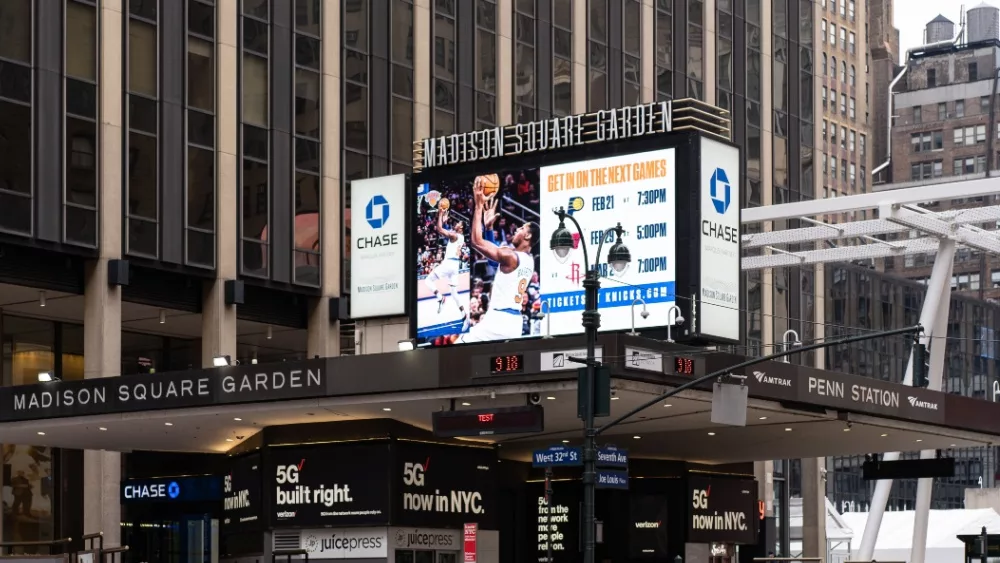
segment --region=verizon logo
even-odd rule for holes
[[[938,410],[938,403],[921,400],[916,397],[912,396],[908,396],[908,400],[911,406],[918,408],[922,408],[930,410]]]
[[[635,522],[634,524],[636,529],[657,529],[661,527],[661,522],[657,521],[651,521],[647,522]]]
[[[786,378],[781,378],[773,376],[768,376],[765,372],[755,371],[753,373],[758,382],[765,384],[787,387],[791,387],[791,380]]]

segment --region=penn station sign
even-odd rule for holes
[[[166,409],[319,397],[327,394],[327,360],[309,360],[301,362],[285,362],[269,366],[263,365],[231,366],[147,375],[99,378],[77,381],[58,381],[0,389],[0,421],[8,421],[132,412]]]
[[[651,136],[672,131],[672,102],[663,101],[562,117],[424,139],[417,143],[414,164],[416,171],[573,147]]]

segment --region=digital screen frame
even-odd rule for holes
[[[635,329],[651,333],[666,326],[668,312],[676,305],[688,323],[674,330],[675,340],[732,343],[740,339],[699,333],[702,234],[701,149],[699,132],[672,132],[653,137],[601,143],[423,170],[411,176],[410,282],[410,332],[418,346],[446,346],[582,333],[584,254],[579,244],[562,263],[549,248],[550,237],[560,222],[553,209],[563,206],[581,225],[590,263],[594,264],[602,232],[620,222],[633,260],[622,276],[607,266],[607,254],[614,240],[606,238],[600,256],[601,291],[599,299],[602,332],[631,330],[634,316]],[[565,224],[576,240],[581,237],[568,217]],[[738,270],[731,277],[737,285],[741,283]],[[497,271],[505,274],[496,290]],[[731,196],[739,202],[740,192],[735,189]],[[649,316],[638,315],[644,306]]]

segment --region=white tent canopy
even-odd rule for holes
[[[929,514],[925,563],[950,563],[964,560],[964,543],[957,538],[958,535],[978,535],[984,525],[990,533],[1000,533],[1000,516],[992,509],[979,509],[931,510]],[[874,559],[886,561],[909,561],[913,534],[915,511],[888,511],[884,513],[875,547]],[[839,516],[855,533],[851,543],[852,553],[859,550],[862,536],[869,513],[865,512],[848,512]]]
[[[826,560],[832,563],[836,561],[849,560],[850,546],[854,533],[851,528],[837,511],[830,500],[826,498],[826,518],[827,556]],[[792,557],[802,556],[802,532],[803,516],[802,499],[798,497],[792,497],[789,502],[790,553]]]

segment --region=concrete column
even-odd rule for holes
[[[772,90],[772,43],[771,2],[761,2],[761,22],[762,26],[761,39],[761,106],[760,110],[761,120],[761,167],[762,205],[771,205],[773,201],[773,192],[771,188],[773,179],[773,124],[772,113],[773,109]],[[765,353],[773,353],[776,349],[772,346],[775,340],[773,319],[774,307],[774,275],[772,269],[765,269],[761,273],[762,293],[762,337]],[[764,231],[772,231],[774,226],[768,222],[764,227]],[[769,249],[764,251],[770,253]]]
[[[341,120],[340,97],[341,49],[340,11],[331,7],[323,11],[322,33],[323,65],[323,89],[324,95],[322,133],[323,164],[321,168],[323,176],[322,180],[324,188],[321,201],[322,232],[322,296],[310,301],[307,335],[307,356],[331,357],[339,354],[339,321],[330,315],[330,300],[340,295],[341,283],[341,237],[340,128]],[[414,16],[415,22],[421,9],[415,9]]]
[[[588,13],[587,2],[573,2],[572,13],[572,69],[571,74],[572,108],[573,114],[581,114],[587,112],[587,96],[589,79],[587,69],[587,61]]]
[[[824,563],[827,559],[826,516],[825,487],[826,476],[825,467],[825,458],[810,458],[801,460],[802,474],[803,520],[802,528],[803,546],[803,557],[819,557]]]
[[[100,173],[98,189],[100,193],[99,258],[87,264],[85,273],[84,314],[84,378],[112,377],[120,375],[121,337],[121,289],[108,285],[108,261],[122,257],[122,130],[121,109],[123,101],[122,86],[122,64],[123,0],[104,0],[100,5],[100,32],[99,43],[101,66],[100,109]],[[119,498],[121,463],[119,452],[84,451],[84,533],[104,532],[105,546],[120,546],[121,507]]]
[[[497,5],[498,14],[497,45],[497,125],[507,125],[513,122],[513,95],[515,83],[513,65],[513,0],[498,0]]]
[[[759,461],[754,463],[754,474],[758,484],[758,499],[765,501],[765,517],[774,517],[774,504],[773,500],[774,496],[773,487],[773,461]]]
[[[712,105],[716,105],[717,83],[717,65],[716,48],[717,44],[716,37],[717,33],[716,28],[716,0],[705,0],[703,11],[703,27],[704,31],[703,44],[704,70],[704,98],[705,102]]]
[[[426,138],[431,136],[431,88],[433,69],[431,59],[431,50],[432,40],[416,40],[414,44],[414,140]],[[414,38],[432,38],[432,14],[431,10],[432,0],[414,0]],[[339,86],[335,90],[340,91]]]
[[[640,45],[641,69],[640,78],[641,90],[640,94],[642,103],[649,103],[655,101],[656,91],[656,78],[655,69],[656,65],[655,40],[655,27],[656,17],[655,0],[642,0],[641,15],[641,41]]]
[[[237,183],[239,164],[238,130],[239,126],[238,105],[238,61],[239,51],[238,46],[239,0],[217,0],[217,35],[216,58],[217,93],[216,108],[218,123],[218,146],[216,154],[217,194],[216,278],[205,283],[203,294],[202,321],[202,367],[212,367],[213,357],[225,355],[236,356],[237,329],[236,306],[226,306],[224,298],[224,280],[237,278],[238,267],[237,262],[239,239],[237,215],[239,211]]]

